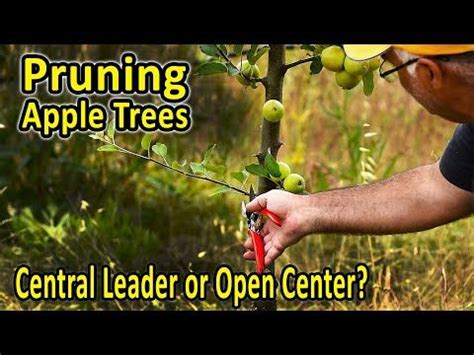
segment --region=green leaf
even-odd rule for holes
[[[193,173],[196,174],[205,174],[206,170],[203,164],[201,163],[190,162],[190,167]]]
[[[249,176],[249,174],[246,170],[242,170],[244,171],[232,172],[231,171],[230,176],[241,183],[241,184],[245,184]]]
[[[150,146],[152,138],[152,133],[145,133],[141,141],[141,146],[143,150],[148,150]]]
[[[204,164],[205,169],[214,173],[218,175],[222,176],[226,173],[225,172],[226,169],[224,165],[218,165]]]
[[[270,176],[264,166],[257,164],[252,164],[245,167],[245,170],[251,174],[254,175],[267,178]]]
[[[315,52],[313,51],[317,48],[314,45],[310,44],[304,44],[299,47],[303,50],[306,50],[311,52]]]
[[[89,134],[88,136],[93,139],[96,140],[102,140],[102,137],[99,136],[95,134]]]
[[[310,69],[310,73],[311,75],[315,74],[319,74],[323,68],[323,67],[320,56],[318,56],[311,62]]]
[[[274,157],[269,153],[267,153],[265,157],[264,163],[265,165],[266,170],[270,173],[271,176],[275,177],[279,177],[281,176],[281,172],[278,164]]]
[[[115,125],[114,120],[116,119],[112,119],[111,121],[110,119],[107,129],[107,136],[113,140],[115,135]]]
[[[211,192],[208,196],[213,196],[224,193],[232,191],[232,189],[228,187],[224,186],[219,186]]]
[[[212,45],[200,45],[199,47],[201,51],[205,54],[210,56],[215,57],[219,56],[219,53],[217,48],[215,44],[210,44]]]
[[[97,151],[112,152],[117,151],[121,151],[115,146],[110,144],[106,144],[108,145],[105,145],[98,147]]]
[[[322,52],[327,46],[325,45],[320,45],[318,44],[314,46],[313,54],[316,55],[320,55]]]
[[[256,52],[258,48],[258,44],[252,44],[247,54],[248,56],[250,53],[250,56],[253,56]]]
[[[372,71],[368,71],[363,77],[363,89],[364,93],[367,97],[371,95],[374,89],[374,84],[373,73]]]
[[[181,170],[186,164],[187,162],[185,159],[184,161],[180,163],[177,161],[173,161],[171,166],[172,166],[173,169]]]
[[[157,154],[164,158],[166,157],[167,153],[167,147],[165,144],[159,143],[155,143],[152,147],[152,151]]]
[[[227,70],[227,74],[230,76],[237,76],[235,75],[239,74],[239,69],[232,64],[230,63],[226,63]]]
[[[256,53],[249,59],[248,59],[250,64],[254,65],[263,55],[269,51],[269,47],[265,46],[267,47],[262,47],[256,51]]]
[[[197,75],[213,75],[218,74],[227,73],[228,70],[226,66],[222,63],[218,62],[208,62],[202,64],[198,67],[196,71]]]
[[[252,44],[250,49],[247,53],[247,59],[251,65],[255,63],[252,63],[252,59],[256,52],[258,47],[258,44]]]
[[[235,44],[233,47],[234,54],[237,56],[241,56],[243,48],[243,44]]]
[[[208,163],[209,160],[212,153],[216,146],[216,144],[212,144],[208,146],[208,147],[204,153],[203,157],[203,161],[202,162],[204,165]]]
[[[226,56],[228,53],[228,51],[226,45],[222,44],[219,44],[218,47]]]

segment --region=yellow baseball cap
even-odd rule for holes
[[[453,45],[449,44],[427,45],[368,45],[352,44],[343,46],[345,52],[347,56],[354,60],[359,60],[359,61],[373,58],[384,53],[392,47],[402,49],[409,53],[417,55],[427,55],[431,56],[438,55],[448,55],[459,54],[474,51],[474,44],[465,44]]]

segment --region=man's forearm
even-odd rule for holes
[[[410,170],[383,181],[372,184],[318,193],[306,197],[301,212],[309,229],[307,233],[322,232],[337,232],[377,234],[404,233],[425,230],[462,218],[471,212],[473,194],[458,188],[444,179],[437,164],[433,164]]]

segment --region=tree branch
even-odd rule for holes
[[[221,181],[211,178],[207,176],[203,176],[187,172],[182,170],[176,169],[169,165],[161,162],[152,158],[151,156],[147,156],[136,153],[128,150],[114,143],[111,144],[116,147],[122,153],[140,158],[141,159],[152,162],[164,168],[187,177],[205,181],[222,186],[226,187],[234,191],[244,195],[249,196],[249,192],[232,185],[226,182]],[[105,141],[105,143],[110,144],[109,142]]]
[[[311,56],[311,57],[303,59],[290,63],[284,66],[285,70],[285,71],[289,69],[305,63],[311,62],[316,58],[315,56]]]

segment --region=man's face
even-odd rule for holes
[[[474,122],[474,105],[472,102],[472,88],[460,81],[458,77],[449,72],[439,61],[431,58],[421,58],[416,62],[402,69],[398,72],[400,81],[403,87],[423,106],[431,113],[439,115],[446,119],[456,122]],[[400,49],[392,49],[382,56],[394,65],[397,66],[406,62],[413,57],[406,52]]]

